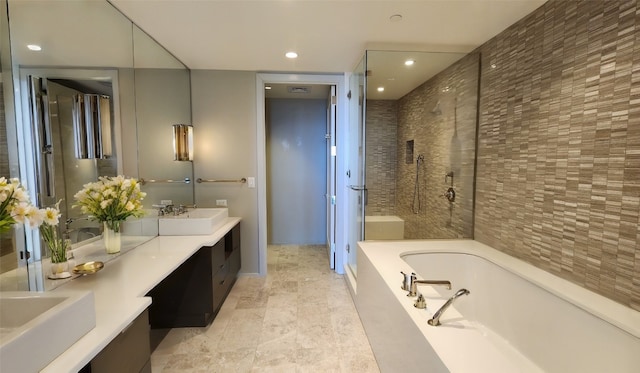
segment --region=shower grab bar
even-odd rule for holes
[[[244,178],[238,179],[207,179],[197,178],[196,181],[198,183],[210,182],[215,183],[241,183],[243,184],[247,182],[247,179],[243,177]]]
[[[187,177],[185,179],[181,180],[175,180],[167,179],[163,180],[157,179],[148,179],[140,178],[139,181],[142,185],[144,185],[148,183],[180,183],[189,184],[191,181],[191,179]]]

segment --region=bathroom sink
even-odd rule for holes
[[[96,326],[95,309],[93,292],[46,292],[42,293],[26,291],[22,292],[0,292],[0,372],[34,372],[39,371],[61,354],[88,332]]]
[[[225,221],[228,216],[228,208],[197,208],[176,216],[170,215],[166,215],[158,218],[158,231],[159,235],[209,235],[216,231]]]

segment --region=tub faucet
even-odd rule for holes
[[[433,326],[437,326],[441,325],[439,320],[442,315],[453,303],[459,296],[471,294],[468,290],[463,288],[459,290],[450,298],[447,301],[434,315],[432,319],[428,320],[428,324]]]
[[[417,295],[417,285],[419,284],[440,285],[444,286],[448,289],[451,289],[451,282],[447,280],[419,280],[413,279],[415,280],[411,281],[409,292],[407,295],[409,297],[413,297]]]
[[[403,280],[401,288],[402,290],[409,291],[413,282],[417,279],[416,275],[417,274],[413,272],[409,274],[402,271],[399,272],[403,275]]]

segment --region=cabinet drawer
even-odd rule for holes
[[[240,249],[235,249],[231,254],[228,259],[229,267],[229,272],[233,275],[235,276],[239,271],[241,267],[241,254]]]
[[[225,241],[226,240],[222,239],[216,243],[211,249],[211,253],[212,271],[214,274],[220,270],[224,266],[225,262]]]
[[[217,311],[224,301],[228,290],[230,285],[230,282],[228,278],[229,270],[228,264],[225,264],[213,277],[213,291],[214,307],[214,311],[218,312]]]
[[[240,248],[241,235],[240,224],[237,224],[237,225],[233,227],[231,231],[225,236],[226,246],[227,251],[230,252],[232,251]]]
[[[148,311],[146,310],[137,318],[99,353],[90,363],[90,372],[95,373],[110,373],[114,372],[123,373],[138,373],[144,370],[150,358],[149,324],[148,317]]]

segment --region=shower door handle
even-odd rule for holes
[[[368,204],[368,190],[365,185],[348,185],[349,188],[355,191],[363,192],[361,193],[363,194],[359,196],[359,201],[366,205]]]

